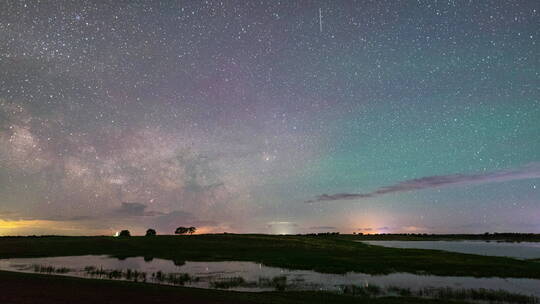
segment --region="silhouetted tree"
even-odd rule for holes
[[[155,230],[153,229],[148,229],[146,232],[146,236],[155,236],[157,234]]]
[[[188,233],[191,234],[195,233],[197,229],[195,229],[197,228],[192,226],[188,228]]]
[[[182,227],[178,227],[175,231],[175,234],[185,234],[189,232],[189,228],[184,227],[180,226]]]
[[[131,235],[130,236],[130,231],[128,230],[122,230],[119,234],[120,237],[130,237]]]

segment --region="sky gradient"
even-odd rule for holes
[[[426,233],[540,232],[540,5],[539,1],[73,1],[7,1],[0,2],[0,235],[32,234],[111,235],[123,228],[137,234],[154,227],[159,233],[172,233],[177,226],[198,226],[200,232],[300,233],[330,231],[374,233],[407,232]]]

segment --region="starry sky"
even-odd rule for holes
[[[96,234],[111,235],[123,228],[137,234],[154,227],[159,233],[172,233],[177,226],[197,226],[200,232],[304,233],[330,231],[373,233],[431,233],[540,232],[540,1],[228,1],[4,1],[0,2],[0,235],[49,234],[81,235]]]

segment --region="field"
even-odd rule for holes
[[[107,237],[0,237],[0,258],[33,257],[103,254],[119,257],[145,256],[180,261],[252,261],[278,267],[314,270],[321,272],[338,273],[353,271],[375,274],[398,272],[423,273],[454,276],[540,278],[540,263],[532,260],[524,261],[507,258],[472,255],[430,250],[400,249],[371,246],[352,241],[353,236],[289,236],[220,234],[216,235],[132,237],[121,238]],[[422,300],[415,298],[367,298],[315,292],[280,292],[246,293],[178,287],[160,286],[151,284],[83,279],[16,273],[0,272],[4,292],[0,296],[1,303],[32,303],[31,298],[51,299],[48,303],[71,303],[77,297],[77,303],[83,303],[81,299],[93,299],[89,302],[123,302],[130,297],[130,303],[166,303],[180,300],[184,303],[406,303],[435,303],[431,300]],[[436,303],[445,303],[438,299]]]
[[[487,277],[491,276],[533,278],[540,278],[540,264],[533,261],[521,261],[515,259],[464,254],[432,250],[387,248],[376,246],[369,246],[359,242],[353,242],[349,236],[287,236],[265,235],[243,235],[228,234],[220,235],[168,236],[119,238],[111,237],[56,237],[4,238],[0,239],[0,258],[60,256],[96,254],[103,254],[121,257],[148,256],[178,261],[225,261],[230,260],[259,262],[269,266],[299,269],[305,269],[331,273],[342,273],[353,271],[374,274],[397,272],[424,273],[439,275]]]

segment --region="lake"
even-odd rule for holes
[[[465,241],[360,241],[367,244],[387,247],[400,248],[430,249],[472,254],[509,257],[521,259],[531,259],[540,258],[540,242],[522,242],[518,243],[504,242],[469,241],[463,240]]]
[[[320,273],[308,270],[295,270],[266,266],[259,263],[240,261],[206,262],[182,261],[174,261],[148,257],[134,257],[119,259],[107,256],[78,256],[4,259],[0,260],[0,270],[33,273],[40,273],[88,278],[125,280],[203,288],[226,289],[241,291],[300,290],[318,290],[344,292],[349,285],[365,287],[375,285],[389,295],[395,287],[415,291],[448,287],[456,289],[479,289],[504,290],[509,292],[532,296],[540,297],[540,280],[519,278],[491,278],[453,277],[399,273],[384,275],[374,275],[352,272],[341,274]]]

